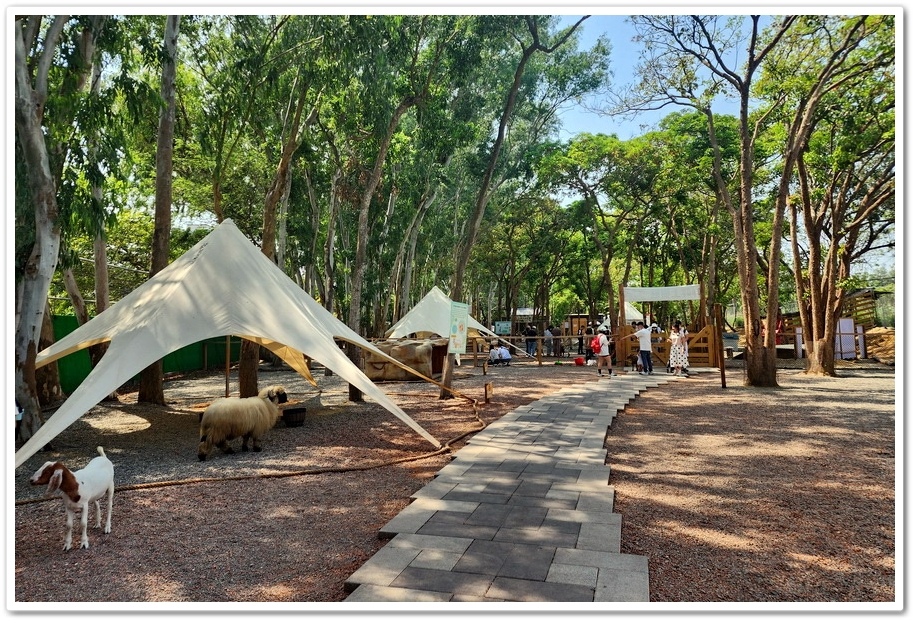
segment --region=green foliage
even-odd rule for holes
[[[522,15],[203,15],[182,18],[173,186],[175,224],[231,218],[255,241],[261,235],[265,201],[289,127],[289,112],[300,96],[306,101],[287,203],[285,272],[298,278],[310,271],[314,282],[302,284],[317,298],[327,277],[335,283],[335,312],[345,311],[352,296],[347,283],[356,259],[357,206],[396,105],[409,102],[409,110],[399,119],[369,211],[368,256],[361,315],[369,327],[376,305],[389,306],[391,285],[409,268],[414,271],[408,298],[449,284],[495,139],[495,131],[529,26]],[[575,100],[609,89],[609,41],[602,37],[586,50],[575,38],[551,54],[535,55],[526,67],[477,242],[467,270],[469,292],[492,292],[503,316],[517,306],[539,306],[558,325],[569,312],[603,311],[617,284],[670,285],[705,280],[714,257],[717,270],[709,296],[723,304],[740,298],[731,216],[716,192],[707,117],[699,107],[671,113],[653,131],[627,141],[605,134],[584,134],[563,142],[557,140],[559,111]],[[60,173],[64,267],[73,263],[82,291],[92,292],[91,239],[100,230],[108,241],[113,301],[147,279],[151,225],[146,213],[154,195],[159,59],[164,16],[76,16],[68,26],[70,40],[84,28],[96,28],[103,66],[100,91],[68,92],[67,62],[76,62],[71,46],[61,52],[48,107],[48,138],[66,154],[53,164]],[[826,95],[805,159],[816,178],[810,189],[813,202],[828,205],[841,195],[834,174],[849,173],[850,208],[861,204],[868,190],[887,183],[881,173],[893,169],[894,117],[893,67]],[[769,246],[780,151],[787,135],[792,101],[802,95],[819,56],[788,46],[770,58],[753,92],[773,108],[750,113],[759,130],[754,155],[754,238],[761,253]],[[741,145],[737,118],[715,113],[713,121],[727,187],[736,188]],[[842,247],[860,253],[893,242],[893,194],[861,222],[868,233]],[[665,67],[684,87],[695,84],[693,103],[708,102],[722,84],[701,84],[699,67],[665,54],[647,80]],[[18,268],[34,237],[27,188],[16,158],[16,256]],[[792,43],[821,39],[850,26],[852,18],[814,16],[803,19]],[[852,59],[864,65],[892,48],[892,26],[870,16],[864,25],[876,34]],[[743,42],[738,19],[706,17],[732,51]],[[702,34],[677,16],[655,16],[675,36],[694,40]],[[173,259],[203,234],[180,225],[172,230]],[[546,46],[558,40],[555,16],[533,16]],[[793,297],[794,282],[785,267],[779,297]],[[66,307],[58,279],[52,292],[55,307]],[[324,258],[333,245],[332,275],[325,275]],[[666,49],[660,37],[649,41],[657,51]],[[333,201],[339,208],[332,224],[328,213]],[[419,209],[430,196],[434,202],[423,215]],[[102,187],[101,202],[91,193]]]
[[[149,255],[153,230],[153,218],[148,212],[126,210],[119,213],[105,231],[109,270],[109,296],[113,304],[144,283],[149,277],[150,268]],[[96,314],[93,292],[95,291],[93,237],[84,233],[71,236],[69,247],[71,258],[69,265],[73,270],[78,286],[85,299],[90,318]],[[171,233],[170,259],[174,260],[198,242],[207,234],[209,230],[176,228]],[[53,314],[65,315],[74,313],[59,273],[52,282],[50,296]]]

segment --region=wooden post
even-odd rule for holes
[[[722,335],[724,327],[722,304],[718,303],[714,305],[714,321],[713,342],[720,370],[721,384],[722,388],[726,388],[725,365],[725,358],[723,350],[724,345]]]
[[[227,335],[226,337],[225,364],[225,397],[229,397],[229,385],[230,363],[230,352],[231,354],[230,342],[231,336]]]
[[[489,404],[491,396],[492,396],[493,390],[492,382],[489,382],[484,385],[484,393],[485,403]]]

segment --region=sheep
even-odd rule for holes
[[[280,415],[279,404],[287,402],[287,393],[281,385],[264,388],[257,397],[240,398],[230,397],[218,399],[209,405],[202,415],[200,425],[200,442],[198,448],[198,459],[204,462],[215,445],[228,455],[235,452],[227,443],[238,437],[242,437],[242,451],[248,451],[248,440],[252,439],[252,450],[259,453],[262,449],[259,442],[261,436],[275,425]]]
[[[102,446],[98,446],[97,450],[100,456],[94,458],[82,469],[73,473],[60,462],[48,461],[31,476],[30,485],[47,485],[46,494],[57,493],[63,500],[66,513],[66,524],[67,530],[63,550],[71,550],[74,513],[79,512],[82,531],[80,548],[89,549],[87,528],[90,503],[94,502],[97,517],[96,528],[101,527],[101,512],[100,501],[107,493],[108,505],[104,534],[110,534],[114,491],[114,470],[112,462],[106,456]]]

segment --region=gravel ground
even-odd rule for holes
[[[385,544],[376,534],[449,459],[375,403],[350,403],[339,377],[317,373],[318,391],[288,371],[265,368],[259,385],[284,384],[293,401],[308,406],[307,423],[295,429],[280,423],[263,438],[263,452],[226,455],[217,450],[202,464],[196,457],[198,415],[203,405],[225,392],[223,375],[193,375],[166,383],[166,408],[136,404],[136,394],[122,394],[117,402],[97,406],[53,441],[54,452],[40,452],[15,472],[14,579],[11,608],[63,602],[91,609],[100,602],[178,604],[207,603],[221,610],[227,602],[309,606],[304,602],[341,602],[344,580]],[[894,370],[881,364],[841,366],[841,378],[808,377],[791,368],[780,371],[780,390],[743,388],[737,362],[731,362],[724,391],[717,374],[704,374],[644,393],[616,418],[606,442],[618,512],[623,515],[622,551],[650,557],[650,599],[654,602],[894,602],[896,576]],[[454,386],[464,397],[439,401],[438,388],[426,383],[390,383],[382,386],[408,414],[435,437],[458,449],[466,437],[520,404],[526,404],[571,383],[595,383],[594,369],[521,362],[484,374],[468,363],[458,369]],[[115,463],[117,490],[111,535],[91,528],[89,550],[62,551],[64,515],[58,499],[48,500],[26,481],[45,460],[61,460],[76,469],[89,460],[101,444]],[[486,405],[483,387],[492,381],[494,399]],[[67,582],[47,582],[48,577],[67,577]]]

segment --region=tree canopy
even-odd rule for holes
[[[561,326],[568,313],[615,314],[617,285],[656,286],[703,282],[710,303],[741,300],[746,318],[766,317],[784,305],[805,310],[811,326],[826,327],[856,263],[893,243],[895,192],[894,16],[631,16],[645,50],[629,92],[610,74],[614,32],[584,45],[578,27],[588,16],[561,27],[559,18],[543,15],[227,15],[182,16],[176,55],[170,257],[179,255],[219,221],[229,217],[302,288],[363,335],[377,337],[435,284],[470,304],[475,317],[511,321],[520,307],[531,307],[542,322]],[[67,313],[76,294],[99,286],[93,263],[109,264],[111,297],[115,302],[150,273],[164,16],[35,16],[16,20],[16,200],[17,362],[26,372],[16,396],[30,392],[28,366],[46,299],[53,313]],[[617,93],[606,129],[559,140],[564,108],[597,93]],[[615,114],[673,105],[657,128],[624,140],[613,133]],[[729,91],[742,104],[737,116],[716,111],[717,98]],[[649,312],[663,320],[686,311],[657,303]],[[772,347],[755,332],[751,349]],[[104,240],[106,261],[92,250]],[[812,343],[830,336],[814,330]]]

